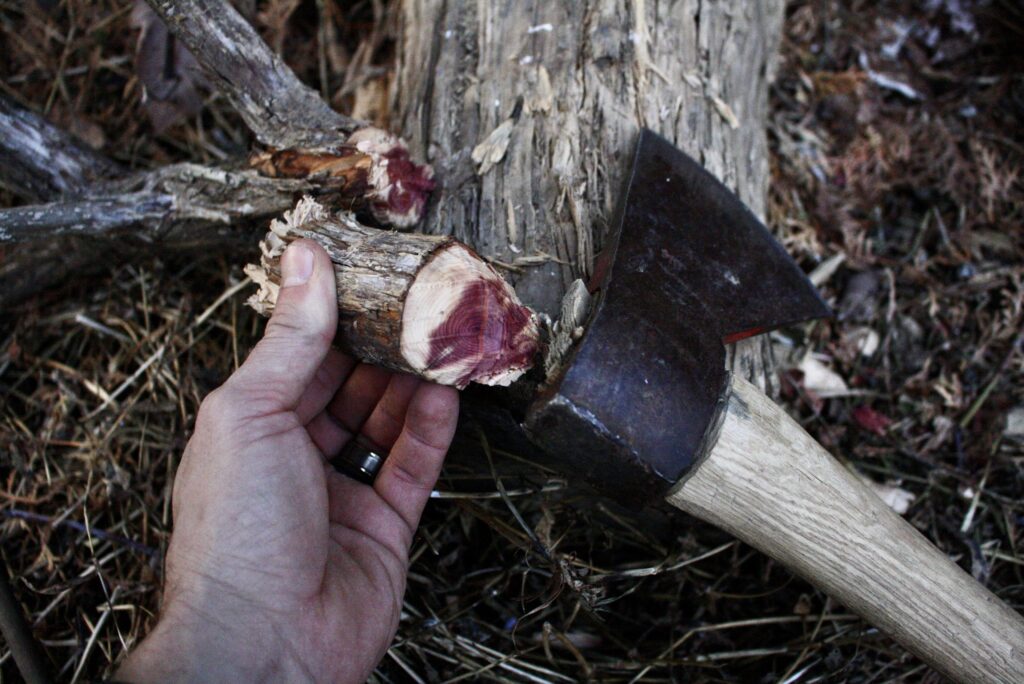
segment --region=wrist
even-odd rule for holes
[[[165,609],[153,631],[131,652],[116,673],[115,679],[133,684],[183,682],[226,681],[264,682],[271,681],[290,681],[287,663],[264,636],[266,624],[255,624],[239,616],[213,615],[205,611],[197,611],[176,602]]]

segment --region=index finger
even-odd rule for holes
[[[439,475],[445,457],[455,432],[458,415],[458,394],[453,388],[425,383],[418,388],[407,409],[403,428],[374,483],[374,490],[399,514],[412,530],[416,528],[423,510]]]

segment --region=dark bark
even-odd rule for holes
[[[51,124],[40,116],[22,107],[6,96],[0,93],[0,182],[18,195],[29,200],[49,200],[81,193],[94,181],[119,175],[124,170],[117,164]]]
[[[75,235],[99,236],[112,231],[140,226],[157,226],[173,210],[174,198],[169,195],[147,192],[118,194],[113,196],[61,201],[40,205],[31,205],[0,210],[0,243],[35,241]]]
[[[224,94],[263,144],[278,148],[332,149],[344,142],[348,134],[365,125],[335,112],[323,101],[318,93],[301,82],[279,56],[272,52],[248,22],[225,0],[147,0],[171,30],[192,52],[217,90]]]

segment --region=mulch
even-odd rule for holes
[[[1017,610],[1024,608],[1024,183],[1024,10],[1010,0],[909,1],[793,0],[788,4],[768,131],[772,152],[769,223],[835,308],[835,319],[773,334],[784,406],[827,448],[868,479],[945,553]],[[482,433],[459,445],[417,535],[399,636],[375,677],[378,681],[827,682],[943,681],[895,643],[771,560],[708,525],[671,511],[634,513],[577,491],[543,465],[495,450]],[[63,681],[100,678],[154,625],[170,521],[170,482],[201,398],[230,374],[261,334],[262,323],[243,303],[250,289],[234,256],[208,255],[202,258],[147,257],[40,295],[0,323],[0,550],[51,665]],[[186,96],[178,111],[154,111],[142,98],[131,2],[118,0],[0,2],[0,90],[137,169],[188,159],[211,162],[246,150],[245,130],[225,102],[205,94],[201,110]],[[390,3],[243,2],[268,42],[285,50],[292,67],[344,109],[385,86],[394,42]],[[0,643],[0,681],[18,681],[7,647]],[[0,189],[0,207],[19,200]]]

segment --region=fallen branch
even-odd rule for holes
[[[245,270],[261,288],[248,302],[261,314],[270,315],[279,291],[280,273],[279,258],[290,241],[306,237],[324,246],[334,263],[338,285],[339,343],[359,359],[461,388],[472,382],[491,385],[509,385],[531,367],[540,350],[538,317],[519,302],[511,286],[472,250],[450,237],[384,231],[362,226],[347,212],[333,214],[307,197],[280,221],[274,221],[262,247],[261,265],[251,265]]]
[[[203,68],[212,85],[227,98],[259,140],[270,147],[315,149],[332,148],[365,124],[337,113],[326,104],[315,91],[302,83],[285,63],[266,44],[247,21],[225,0],[147,0],[177,38],[183,42]]]
[[[98,153],[33,112],[22,107],[6,96],[0,95],[0,182],[22,197],[34,200],[46,200],[81,193],[94,181],[122,174],[123,170],[118,164]]]
[[[414,163],[403,140],[334,112],[275,55],[230,4],[221,0],[149,0],[150,4],[208,73],[212,86],[228,98],[260,141],[273,148],[247,161],[257,170],[221,169],[186,163],[127,176],[120,166],[74,140],[34,114],[0,97],[0,178],[25,198],[56,202],[0,211],[0,243],[35,242],[0,254],[0,308],[6,308],[40,290],[134,254],[137,243],[199,247],[225,241],[228,226],[281,213],[301,193],[315,194],[329,204],[350,209],[367,208],[379,223],[406,228],[420,221],[433,184],[431,167]],[[117,246],[100,247],[90,240],[44,242],[61,236],[116,237]]]
[[[172,210],[174,197],[163,194],[142,192],[81,200],[60,201],[42,205],[32,205],[0,210],[0,242],[21,242],[70,235],[100,235],[116,230],[141,225],[157,225]]]
[[[138,174],[95,186],[96,196],[0,210],[0,242],[30,242],[71,235],[97,238],[115,235],[121,240],[127,231],[130,237],[147,242],[206,244],[224,241],[219,233],[241,222],[275,216],[291,206],[297,194],[314,190],[313,186],[301,180],[264,178],[252,170],[235,171],[187,163],[181,163]]]
[[[226,96],[258,139],[272,150],[253,159],[254,165],[267,175],[312,179],[325,163],[346,172],[321,174],[319,178],[329,177],[336,186],[341,178],[344,197],[364,197],[377,221],[397,227],[411,227],[421,220],[429,193],[434,188],[432,168],[412,162],[406,144],[402,139],[335,112],[282,61],[262,40],[249,23],[225,0],[147,0],[179,40],[186,45],[204,70],[214,88]]]

